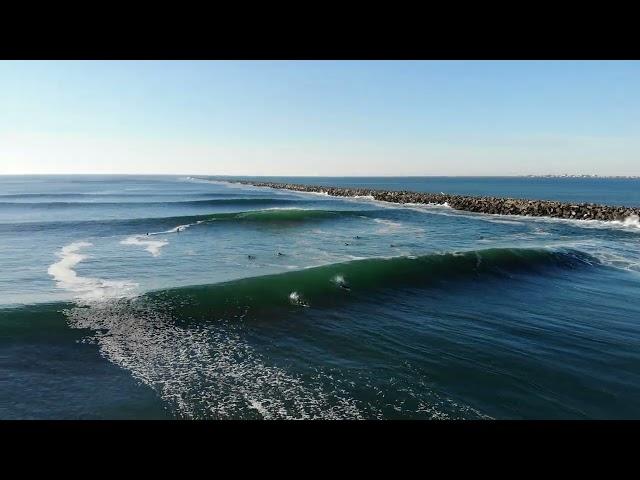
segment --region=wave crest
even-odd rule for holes
[[[353,294],[357,295],[378,289],[390,289],[408,287],[428,287],[446,281],[471,279],[481,276],[505,277],[515,273],[544,274],[550,271],[583,268],[601,263],[596,258],[577,250],[520,249],[497,248],[492,249],[434,254],[416,257],[370,258],[269,275],[241,279],[217,284],[186,287],[150,292],[149,297],[166,300],[171,299],[169,303],[179,305],[182,315],[193,318],[208,316],[234,316],[238,309],[256,314],[262,311],[275,308],[289,308],[300,305],[313,307],[333,303]]]

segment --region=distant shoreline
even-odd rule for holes
[[[551,174],[547,175],[526,175],[516,176],[514,177],[533,178],[568,178],[591,179],[640,179],[640,176],[628,175],[615,175],[609,176],[595,175],[583,174],[579,175],[575,174],[570,174],[554,175]]]
[[[403,204],[431,204],[446,205],[457,210],[489,214],[514,215],[582,220],[624,221],[640,216],[640,208],[635,208],[620,206],[611,206],[588,203],[572,203],[544,200],[514,199],[516,198],[425,193],[419,192],[384,190],[365,188],[349,188],[313,185],[226,179],[218,177],[218,181],[262,187],[312,193],[319,193],[339,197],[370,197],[379,201]]]
[[[151,173],[147,172],[137,173],[84,173],[0,173],[0,177],[131,177],[135,176],[154,177],[216,178],[220,179],[237,178],[331,178],[386,178],[390,179],[399,178],[508,178],[512,179],[523,178],[547,178],[570,179],[619,179],[640,180],[640,175],[595,175],[583,174],[577,175],[569,174],[555,175],[557,174],[534,175],[527,175],[523,174],[513,175],[399,175],[241,175],[235,174],[215,175],[208,173],[196,174],[174,173]]]

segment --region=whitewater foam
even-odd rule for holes
[[[141,298],[134,301],[115,301],[88,308],[76,308],[66,311],[71,328],[91,329],[95,332],[91,339],[98,345],[102,354],[111,362],[129,371],[133,377],[155,390],[179,418],[213,418],[222,419],[247,417],[247,408],[259,419],[315,419],[362,418],[363,416],[354,399],[346,395],[336,386],[323,388],[313,383],[306,383],[298,376],[268,362],[242,337],[242,322],[208,323],[201,325],[180,325],[157,304],[144,302]]]
[[[139,234],[128,237],[120,242],[122,245],[131,245],[142,246],[155,257],[159,256],[163,247],[169,244],[169,241],[165,239],[154,240],[148,237],[160,235],[170,234],[182,232],[195,225],[201,224],[206,220],[199,220],[199,221],[191,223],[179,225],[169,230],[158,232],[151,232],[144,235]]]
[[[108,298],[129,296],[133,294],[138,284],[127,281],[121,281],[105,280],[97,278],[87,277],[80,276],[74,269],[77,265],[89,256],[79,253],[80,250],[92,246],[92,242],[78,241],[70,244],[62,248],[57,254],[60,260],[50,265],[47,271],[55,280],[57,287],[77,294],[79,298],[86,300],[96,300]]]
[[[176,233],[183,231],[195,225],[197,225],[201,224],[205,222],[205,220],[200,220],[195,222],[181,225],[179,225],[171,229],[165,231],[157,232],[152,232],[148,234],[150,235],[158,235]]]
[[[295,305],[307,307],[309,306],[307,302],[304,299],[301,294],[296,291],[294,291],[289,294],[289,299],[292,304]]]
[[[155,257],[159,256],[161,248],[167,245],[169,242],[165,240],[157,240],[145,239],[145,236],[139,235],[133,235],[119,242],[124,245],[130,245],[143,246],[145,250]]]
[[[610,223],[616,224],[620,224],[624,227],[629,227],[636,228],[640,229],[640,217],[637,215],[629,215],[631,216],[627,217],[622,221],[613,221]]]

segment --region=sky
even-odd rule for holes
[[[336,176],[593,174],[602,175],[640,175],[640,61],[161,61],[0,61],[0,174],[143,173],[154,174]]]

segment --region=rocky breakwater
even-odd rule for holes
[[[566,203],[554,201],[520,199],[496,197],[486,197],[410,192],[406,191],[391,191],[356,188],[347,188],[268,182],[242,181],[234,181],[238,183],[261,187],[266,187],[304,192],[321,193],[333,196],[346,197],[369,196],[376,200],[404,204],[434,204],[447,205],[458,210],[480,213],[491,214],[553,217],[558,218],[583,220],[622,221],[633,218],[637,221],[640,214],[640,208],[631,208],[619,206],[609,206],[587,203]]]

